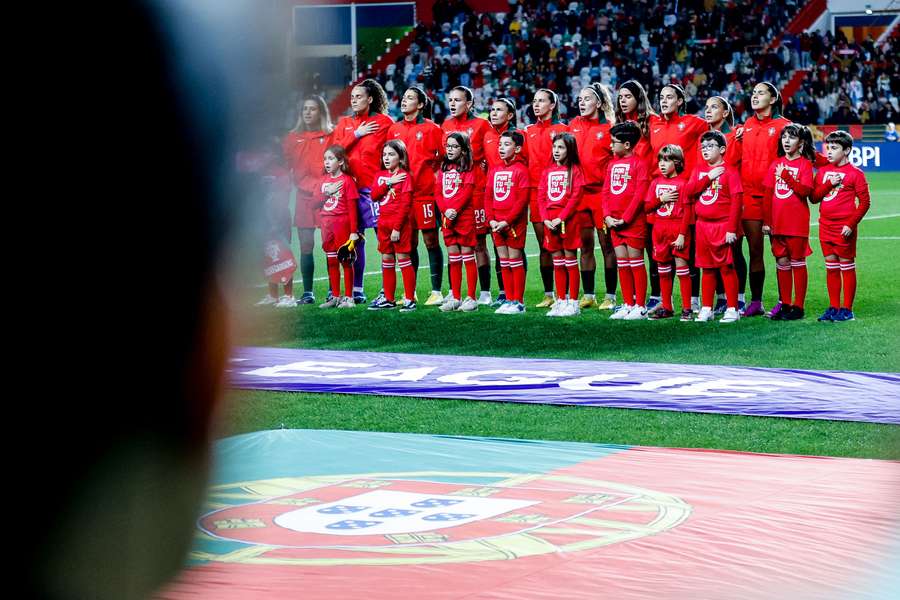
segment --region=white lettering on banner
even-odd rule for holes
[[[874,167],[881,167],[880,154],[880,148],[878,147],[864,145],[851,148],[850,155],[851,164],[857,167],[869,167],[869,160],[874,160]]]
[[[570,373],[549,371],[513,370],[488,370],[486,371],[472,371],[452,374],[439,377],[437,381],[444,383],[452,383],[464,385],[534,385],[546,383],[553,379],[570,376]],[[485,380],[474,379],[477,377],[488,376],[492,375],[506,376]]]
[[[438,367],[418,367],[420,368],[399,369],[353,374],[324,375],[323,378],[336,379],[378,379],[390,381],[405,381],[414,382],[421,381]]]
[[[769,393],[774,392],[780,387],[802,387],[804,383],[779,380],[753,379],[744,380],[738,379],[715,379],[671,390],[663,390],[659,392],[664,395],[722,397],[748,398],[755,396],[755,392]],[[712,391],[714,390],[734,390],[732,391]]]
[[[666,387],[680,386],[685,384],[703,381],[703,378],[695,377],[676,377],[637,384],[633,384],[602,386],[593,386],[592,383],[596,382],[609,381],[615,378],[625,377],[629,374],[604,374],[563,381],[559,383],[561,388],[576,391],[594,391],[607,390],[616,393],[626,391],[630,392],[639,391],[654,391]]]
[[[262,377],[322,377],[324,373],[332,373],[341,372],[353,368],[366,368],[374,366],[373,364],[327,361],[303,361],[282,365],[277,365],[270,367],[266,367],[246,372],[243,374]]]
[[[294,266],[294,262],[292,258],[264,269],[264,275],[267,277],[273,275],[273,274],[283,270],[286,270]]]

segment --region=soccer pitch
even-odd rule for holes
[[[314,305],[282,310],[267,308],[241,310],[234,341],[242,345],[466,355],[477,356],[503,356],[726,365],[897,372],[900,365],[900,274],[895,257],[900,249],[900,177],[894,173],[869,173],[873,206],[860,226],[857,263],[859,281],[853,323],[819,323],[815,319],[827,306],[824,265],[817,239],[811,239],[806,319],[779,323],[758,317],[731,324],[681,322],[677,320],[625,322],[608,320],[609,312],[590,311],[573,318],[547,319],[544,310],[531,308],[541,297],[537,240],[530,234],[526,253],[530,254],[526,299],[529,309],[525,315],[494,315],[492,310],[445,314],[424,305],[414,312],[351,310],[320,310]],[[223,435],[278,427],[411,432],[562,440],[878,458],[900,458],[897,426],[856,423],[695,414],[654,411],[497,404],[480,402],[383,397],[232,391],[223,416]],[[371,239],[367,257],[366,294],[372,299],[381,285],[380,258]],[[766,307],[776,302],[775,267],[767,243]],[[421,266],[417,289],[420,300],[428,296],[430,281],[424,244],[420,244]],[[317,248],[315,294],[323,301],[327,286],[324,256]],[[235,300],[247,307],[264,294],[264,287],[249,288]],[[602,267],[598,273],[597,290],[602,293]],[[817,207],[812,206],[812,221],[817,221]],[[303,292],[298,280],[294,295]]]

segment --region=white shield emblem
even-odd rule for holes
[[[423,138],[423,133],[420,131],[419,130],[416,134],[416,139],[417,141],[421,141]]]
[[[501,202],[509,197],[512,186],[512,171],[500,171],[495,173],[493,185],[494,201]]]
[[[442,181],[442,192],[445,199],[450,199],[458,192],[461,181],[461,177],[457,171],[448,171],[443,172]]]
[[[669,184],[656,184],[655,196],[658,197],[664,193],[676,191],[677,186]],[[673,204],[662,203],[656,211],[659,216],[665,217],[671,215]]]
[[[568,174],[566,171],[555,171],[548,174],[548,180],[547,184],[548,188],[548,199],[552,202],[558,202],[563,199],[566,191]]]
[[[630,164],[617,164],[612,167],[610,184],[611,193],[615,195],[620,195],[627,189],[630,178],[629,174],[630,168]]]
[[[714,203],[718,199],[720,186],[720,180],[717,179],[700,195],[699,200],[701,204],[710,205]],[[700,178],[707,176],[707,172],[700,172]]]
[[[680,130],[678,131],[683,131],[685,128],[685,124],[683,123],[679,123],[677,126],[677,128]]]
[[[338,536],[381,535],[424,532],[450,528],[492,518],[539,503],[534,501],[496,498],[470,497],[382,490],[377,490],[331,502],[304,507],[275,517],[274,522],[280,527],[299,532]]]
[[[599,140],[603,138],[604,136],[602,132],[597,132],[596,137],[597,140]]]
[[[472,129],[471,127],[466,130],[467,132],[468,137],[471,139],[473,132],[473,127]]]
[[[768,133],[770,137],[774,135],[775,133],[775,129],[774,127],[770,127],[768,130]]]
[[[793,195],[793,192],[781,177],[776,177],[775,196],[779,199],[786,199]],[[799,172],[799,168],[786,166],[785,170],[791,173],[795,180]]]
[[[823,181],[828,181],[832,175],[837,175],[840,179],[841,183],[836,186],[823,198],[823,202],[831,201],[836,197],[841,187],[845,174],[846,173],[838,172],[827,171],[823,177]]]

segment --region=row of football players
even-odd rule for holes
[[[612,308],[618,279],[622,281],[623,303],[612,317],[636,319],[655,314],[671,316],[672,259],[691,252],[672,246],[670,254],[655,251],[654,230],[657,220],[685,217],[678,198],[694,218],[693,206],[686,196],[705,194],[705,205],[720,210],[723,187],[732,195],[727,243],[715,260],[724,296],[716,306],[731,321],[739,314],[762,314],[762,237],[767,228],[777,236],[808,237],[808,198],[816,199],[811,188],[786,189],[797,175],[812,175],[812,162],[806,170],[793,164],[804,155],[830,167],[822,172],[831,182],[852,175],[842,186],[851,197],[843,211],[822,214],[841,234],[826,238],[839,247],[826,250],[830,291],[834,276],[847,287],[843,302],[831,296],[832,311],[852,314],[853,264],[856,225],[869,204],[862,173],[848,164],[849,135],[831,141],[845,151],[816,157],[808,130],[798,126],[788,131],[800,150],[787,151],[782,131],[789,123],[777,115],[781,100],[775,87],[763,82],[754,88],[751,103],[755,113],[743,127],[733,128],[729,103],[718,96],[708,100],[704,118],[681,114],[685,93],[676,85],[665,86],[660,93],[660,114],[652,113],[644,89],[634,80],[619,87],[615,110],[607,89],[597,83],[584,89],[579,98],[580,115],[567,126],[558,121],[556,96],[550,89],[537,91],[532,107],[538,121],[524,130],[521,144],[515,144],[516,136],[505,136],[517,150],[515,159],[500,156],[503,134],[514,131],[515,105],[501,97],[491,105],[490,122],[473,116],[471,90],[457,86],[448,95],[451,115],[440,129],[425,117],[430,102],[422,89],[409,88],[400,103],[404,119],[394,124],[383,112],[386,101],[378,84],[368,80],[353,89],[350,103],[355,115],[341,119],[330,134],[325,103],[315,97],[305,101],[300,125],[284,142],[298,189],[296,218],[303,254],[311,250],[311,226],[324,225],[318,218],[339,190],[323,186],[316,160],[326,148],[335,147],[331,159],[343,165],[358,194],[356,221],[341,242],[378,223],[379,237],[404,231],[388,225],[395,215],[390,205],[403,181],[398,173],[374,173],[378,166],[385,167],[391,145],[378,140],[404,142],[391,152],[406,155],[413,221],[409,231],[410,251],[388,253],[384,273],[397,264],[417,269],[417,232],[421,230],[429,255],[433,292],[425,303],[464,309],[490,302],[490,268],[484,240],[489,229],[495,234],[496,264],[506,299],[502,312],[525,310],[513,270],[526,264],[514,247],[525,240],[510,220],[498,230],[488,217],[499,195],[527,196],[528,214],[541,245],[541,273],[546,298],[538,306],[552,306],[551,315],[568,314],[594,305],[594,230],[603,249],[607,295],[600,308]],[[770,314],[778,318],[801,317],[806,250],[774,239],[779,266],[780,305]],[[709,168],[705,190],[678,190],[645,215],[644,192],[654,177],[679,179],[678,167],[670,165],[667,178],[662,164],[681,165],[686,176],[695,173],[694,165],[711,166],[706,156],[714,146],[721,149],[722,170]],[[451,294],[445,299],[441,293],[443,257],[438,240],[438,225],[443,226],[450,262]],[[750,250],[751,303],[744,309],[741,282],[746,270],[740,239],[746,236]],[[468,277],[480,277],[482,293],[476,301],[472,283],[464,300],[454,282],[465,264]],[[359,243],[351,296],[362,301],[363,240]],[[766,222],[776,214],[791,214],[790,222],[806,222],[805,236],[783,228],[784,222]],[[775,190],[777,202],[794,197],[798,206],[782,211],[764,211]],[[650,257],[651,299],[645,306],[646,278],[642,248],[653,247]],[[706,279],[703,308],[711,306],[715,272]],[[620,215],[613,206],[624,197],[636,200]],[[371,307],[388,308],[394,303],[388,293]],[[470,184],[471,197],[462,213],[458,203]],[[576,305],[579,273],[586,293]],[[797,280],[798,295],[793,298],[787,280]],[[697,305],[698,278],[689,285]],[[680,281],[690,267],[675,265]],[[737,283],[736,299],[727,300],[733,282]],[[660,272],[654,254],[667,260]],[[780,168],[771,163],[780,154],[785,155]],[[690,228],[681,243],[691,247]],[[604,188],[616,202],[608,200],[604,211]],[[442,209],[448,199],[456,199],[457,205]],[[311,284],[311,274],[303,273],[305,286]],[[509,180],[513,171],[520,172],[518,181]],[[612,135],[617,120],[621,136]],[[300,301],[309,301],[311,286]],[[468,237],[470,221],[475,241]],[[559,291],[553,300],[554,280]],[[708,320],[707,310],[697,318]]]

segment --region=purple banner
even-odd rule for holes
[[[229,369],[231,386],[238,388],[283,391],[386,395],[528,403],[667,410],[677,411],[839,420],[900,424],[900,374],[671,364],[509,358],[239,347]]]

